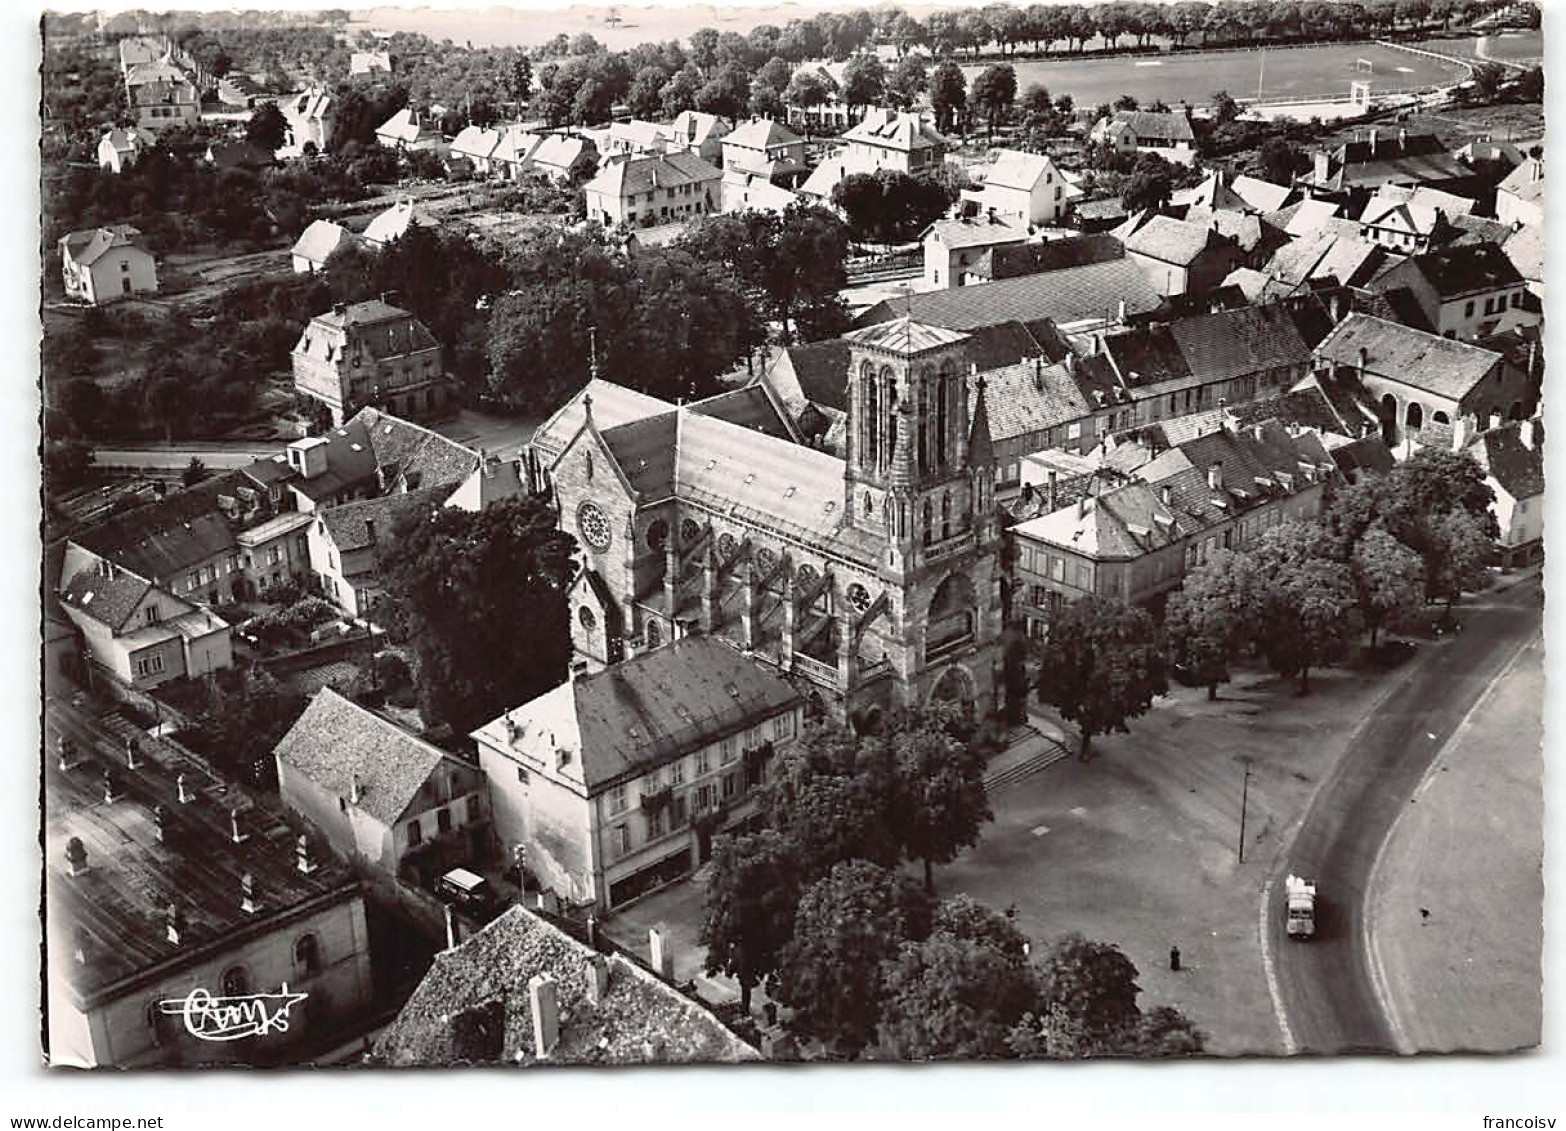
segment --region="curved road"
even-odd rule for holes
[[[1411,801],[1428,768],[1462,720],[1522,644],[1542,627],[1541,578],[1523,578],[1506,590],[1477,596],[1458,610],[1464,631],[1455,638],[1422,648],[1428,651],[1357,732],[1332,774],[1322,783],[1273,881],[1265,920],[1281,1006],[1297,1052],[1322,1054],[1401,1051],[1374,987],[1364,927],[1365,899],[1376,858],[1399,814]],[[1283,877],[1290,872],[1318,880],[1317,936],[1307,943],[1287,939],[1284,929]]]

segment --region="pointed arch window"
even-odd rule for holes
[[[926,498],[923,502],[922,509],[922,543],[927,546],[932,542],[932,508],[930,500]]]
[[[864,412],[864,420],[859,423],[859,432],[864,446],[860,462],[862,467],[873,468],[877,465],[879,453],[879,391],[874,377],[869,374],[867,365],[865,374],[862,379],[861,401]]]
[[[939,377],[936,411],[935,446],[935,458],[937,467],[944,467],[947,462],[948,432],[948,408],[950,400],[950,375],[943,371]]]
[[[944,540],[950,537],[951,513],[951,500],[949,492],[941,494],[941,539]]]
[[[928,427],[928,408],[926,386],[922,379],[918,381],[916,426],[917,434],[916,459],[916,471],[923,472],[927,466],[927,446],[926,431]]]

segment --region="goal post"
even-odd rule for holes
[[[1357,58],[1355,62],[1355,73],[1374,74],[1374,66],[1372,60],[1363,58]]]

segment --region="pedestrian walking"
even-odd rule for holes
[[[1169,964],[1171,971],[1177,972],[1181,970],[1181,953],[1178,946],[1172,946],[1169,953]]]

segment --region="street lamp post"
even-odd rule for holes
[[[1250,774],[1250,763],[1248,759],[1244,763],[1244,771],[1242,781],[1242,803],[1239,828],[1238,859],[1239,864],[1244,864],[1245,832],[1248,797],[1248,786]]]

